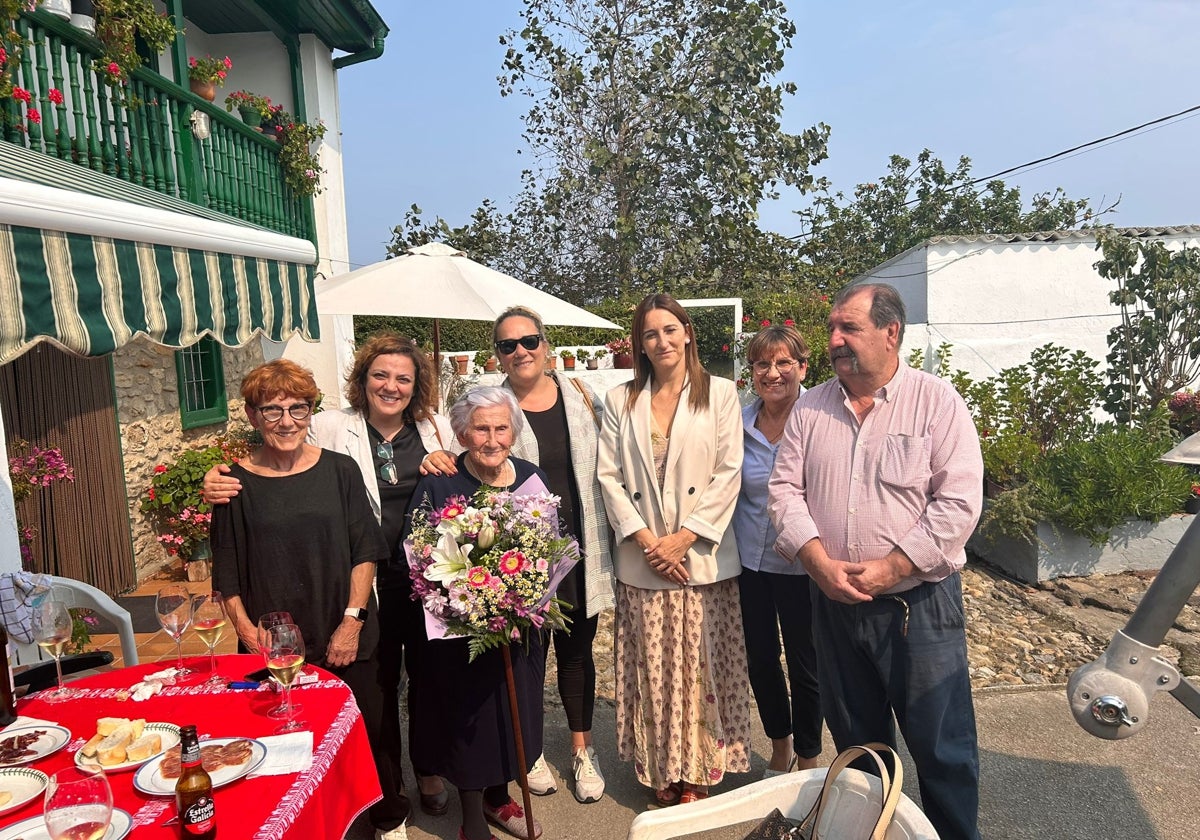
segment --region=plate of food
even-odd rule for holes
[[[0,840],[52,840],[42,815],[38,815],[0,830]],[[101,840],[120,840],[130,833],[132,826],[132,817],[128,812],[114,807],[108,829],[102,836]]]
[[[67,744],[71,737],[70,731],[64,727],[52,724],[40,724],[11,727],[0,733],[0,767],[10,767],[30,763],[55,752]]]
[[[11,813],[41,794],[49,782],[46,773],[30,768],[21,767],[0,768],[0,815]]]
[[[217,738],[200,742],[202,764],[210,775],[214,789],[230,783],[245,776],[261,764],[266,757],[267,747],[258,740],[242,738]],[[181,771],[181,748],[177,745],[165,751],[163,755],[146,762],[136,772],[133,779],[134,787],[140,792],[154,796],[173,796]]]
[[[99,766],[109,773],[130,770],[160,755],[180,742],[180,728],[176,725],[164,722],[147,722],[143,719],[111,718],[99,718],[97,722],[95,735],[75,753],[76,766]]]

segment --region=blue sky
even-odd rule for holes
[[[1077,2],[794,1],[787,4],[798,31],[780,78],[796,82],[799,91],[785,103],[784,128],[796,132],[822,120],[831,126],[830,158],[814,170],[845,192],[882,174],[893,152],[912,158],[926,146],[949,165],[961,155],[972,157],[975,176],[987,175],[1200,104],[1194,81],[1200,68],[1195,33],[1200,30],[1200,4],[1184,0],[1096,0]],[[520,0],[373,0],[391,29],[382,59],[345,69],[340,75],[344,156],[352,267],[383,259],[390,232],[413,203],[458,225],[488,196],[505,208],[519,186],[521,117],[529,103],[521,97],[501,98],[496,80],[504,53],[497,36],[519,23]],[[1073,197],[1090,197],[1095,205],[1122,198],[1110,221],[1123,226],[1200,224],[1199,113],[1188,117],[1010,178],[1026,197],[1061,186]],[[789,235],[799,232],[792,210],[805,205],[805,197],[792,195],[761,208],[763,226]]]

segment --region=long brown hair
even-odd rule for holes
[[[368,408],[365,389],[366,377],[375,359],[383,355],[400,355],[409,357],[413,362],[415,373],[412,396],[402,415],[405,422],[412,424],[429,418],[435,395],[433,380],[433,366],[428,357],[411,339],[394,332],[386,331],[372,336],[356,352],[353,364],[347,374],[344,392],[350,406],[365,416]]]
[[[634,313],[631,336],[633,354],[636,361],[634,380],[627,385],[626,409],[631,411],[645,385],[653,379],[652,363],[642,348],[642,335],[648,313],[652,310],[659,309],[665,310],[674,316],[684,328],[689,341],[684,348],[686,369],[690,387],[689,407],[695,412],[709,407],[709,374],[700,362],[693,324],[686,311],[672,296],[663,293],[649,295],[641,301]]]

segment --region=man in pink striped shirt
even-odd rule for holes
[[[812,598],[822,708],[838,749],[875,740],[895,745],[893,714],[916,764],[923,807],[942,840],[978,840],[978,751],[969,677],[959,571],[965,563],[965,546],[981,511],[983,467],[977,434],[965,403],[948,382],[899,362],[905,321],[904,303],[893,286],[866,283],[841,290],[829,316],[829,351],[836,377],[802,394],[788,423],[769,486],[769,513],[779,533],[776,548],[781,556],[801,562],[817,586]]]

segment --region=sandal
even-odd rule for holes
[[[672,782],[667,787],[655,791],[655,798],[659,807],[668,807],[676,805],[681,801],[683,790],[683,786],[681,782]]]
[[[684,788],[679,800],[679,804],[685,804],[705,799],[710,795],[707,786],[697,786],[685,783]]]

